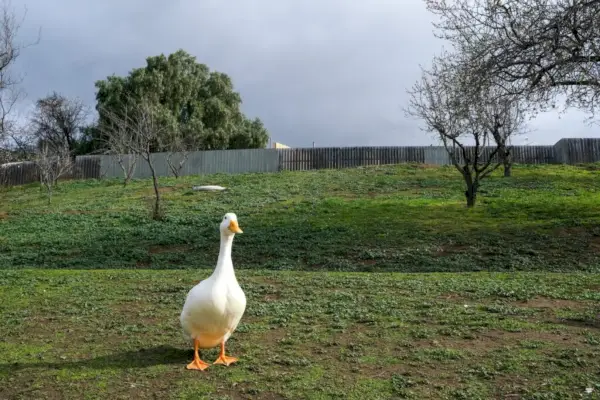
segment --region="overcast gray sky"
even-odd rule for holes
[[[402,110],[407,100],[406,90],[419,76],[419,63],[427,64],[433,55],[440,50],[442,43],[433,37],[431,19],[421,0],[377,0],[353,2],[348,0],[103,0],[11,0],[17,12],[22,14],[26,5],[27,14],[21,30],[21,40],[34,39],[40,26],[42,30],[41,43],[23,52],[17,66],[25,75],[23,84],[28,96],[25,106],[54,90],[69,96],[77,96],[93,107],[95,91],[94,82],[113,73],[125,75],[130,69],[145,65],[146,56],[170,53],[182,48],[213,69],[229,74],[243,99],[243,109],[248,115],[261,117],[274,140],[295,147],[326,146],[380,145],[427,145],[435,141],[419,130],[419,122],[404,118]],[[554,114],[543,115],[531,124],[527,142],[535,144],[552,144],[562,137],[585,137],[598,136],[599,127],[592,128],[585,125],[581,114],[571,112],[560,119]]]

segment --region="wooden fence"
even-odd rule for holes
[[[181,171],[181,175],[196,175],[218,173],[276,172],[284,170],[307,170],[407,163],[420,163],[442,165],[451,165],[450,157],[444,147],[434,146],[422,146],[418,147],[370,147],[304,148],[264,149],[201,151],[189,153]],[[513,162],[520,164],[572,164],[600,162],[600,139],[562,139],[552,146],[512,146],[511,151]],[[122,177],[122,172],[116,156],[100,155],[77,157],[74,168],[64,179],[93,179]],[[0,165],[0,185],[19,185],[39,180],[35,162],[19,162]],[[152,155],[158,176],[172,176],[168,163],[169,153],[156,153]],[[145,161],[139,159],[132,177],[137,178],[145,178],[151,175]],[[486,160],[494,149],[490,147],[485,149],[482,159]],[[183,154],[173,154],[170,159],[176,164]]]
[[[12,186],[26,184],[39,181],[39,172],[35,162],[31,161],[24,161],[20,162],[13,162],[0,165],[0,186]],[[76,158],[75,166],[71,170],[60,179],[88,179],[101,177],[100,164],[100,160],[93,156],[84,156]]]
[[[353,147],[349,148],[291,148],[279,150],[279,170],[305,170],[339,168],[345,168],[370,165],[378,165],[408,163],[425,163],[425,157],[424,156],[426,147]]]

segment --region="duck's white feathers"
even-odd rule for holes
[[[197,284],[189,291],[180,316],[180,320],[183,330],[192,339],[197,339],[201,348],[211,348],[227,341],[238,325],[245,311],[246,303],[246,297],[236,278],[231,257],[231,252],[234,235],[228,229],[231,223],[235,225],[234,229],[241,232],[237,226],[237,217],[232,212],[225,216],[221,226],[221,239],[219,256],[216,267],[211,276]]]
[[[246,296],[234,278],[213,275],[195,286],[188,293],[180,318],[184,332],[192,339],[198,339],[200,348],[210,348],[219,345],[222,341],[226,342],[237,327],[245,311],[246,303]]]

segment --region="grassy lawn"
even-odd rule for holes
[[[167,213],[166,222],[149,220],[150,181],[136,181],[124,188],[118,180],[61,182],[50,206],[37,185],[0,190],[0,399],[458,399],[600,399],[600,176],[596,166],[518,166],[509,180],[496,175],[485,181],[476,209],[465,210],[462,181],[454,169],[408,165],[327,171],[173,178],[160,180]],[[232,258],[248,301],[247,312],[228,346],[228,353],[241,359],[231,367],[216,365],[203,372],[185,370],[193,352],[180,329],[178,317],[188,290],[214,267],[218,251],[218,222],[227,211],[237,213],[244,234],[236,236]],[[223,193],[192,192],[191,186],[200,184],[219,184],[230,188]],[[201,354],[205,362],[217,358],[217,348]]]
[[[600,274],[475,273],[459,274],[340,273],[240,271],[239,279],[248,296],[248,310],[237,333],[231,339],[227,351],[241,359],[231,367],[213,366],[204,372],[185,370],[193,354],[179,327],[178,315],[187,291],[195,281],[204,277],[209,271],[106,270],[102,271],[31,270],[27,271],[0,271],[1,293],[0,398],[47,399],[83,398],[283,399],[387,399],[394,398],[433,399],[564,399],[599,398],[600,325],[596,315],[600,310]],[[203,353],[204,360],[212,362],[218,356],[216,349]],[[584,395],[585,388],[594,388],[592,395]]]
[[[600,173],[590,167],[515,167],[513,178],[505,179],[498,174],[485,181],[477,209],[465,211],[462,179],[453,168],[427,168],[409,165],[405,166],[272,174],[224,175],[163,179],[163,194],[168,217],[164,223],[149,220],[149,200],[152,192],[149,181],[138,181],[123,189],[118,180],[66,182],[60,185],[51,206],[46,205],[44,196],[37,185],[18,187],[0,192],[0,268],[152,268],[157,269],[212,268],[218,251],[217,225],[223,214],[230,211],[236,212],[245,234],[237,236],[233,254],[237,269],[372,271],[399,271],[406,272],[540,270],[551,271],[600,271]],[[192,192],[193,184],[220,184],[231,188],[225,192]]]

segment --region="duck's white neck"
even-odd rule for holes
[[[220,249],[216,267],[214,273],[215,277],[223,276],[227,276],[234,275],[234,273],[231,255],[232,251],[232,246],[234,235],[227,235],[221,234],[220,245]]]

